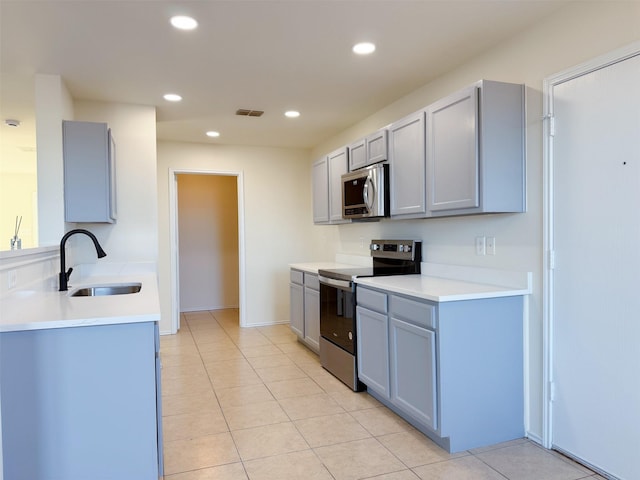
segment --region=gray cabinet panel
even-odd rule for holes
[[[382,313],[387,313],[387,294],[361,287],[357,287],[357,305]]]
[[[319,323],[320,317],[320,297],[318,276],[312,273],[291,269],[290,272],[290,327],[300,340],[317,353],[319,349],[320,327]]]
[[[509,297],[436,303],[358,286],[357,326],[359,379],[369,388],[372,395],[400,415],[448,451],[455,452],[519,438],[524,435],[523,390],[523,297]],[[378,298],[370,294],[388,297],[389,315],[361,307],[360,301]]]
[[[482,213],[525,212],[524,99],[524,85],[482,80],[427,107],[427,146],[426,153],[428,188],[428,207],[430,216],[460,215]]]
[[[312,187],[313,209],[313,219],[314,223],[329,223],[329,174],[327,157],[323,157],[314,163],[312,169]]]
[[[436,306],[427,303],[403,297],[393,295],[389,297],[389,309],[392,316],[396,318],[408,321],[422,327],[435,329],[436,317]]]
[[[110,130],[105,123],[64,121],[63,126],[64,175],[65,221],[70,222],[113,223],[116,219],[115,146]]]
[[[391,386],[391,401],[407,413],[434,430],[437,428],[436,371],[436,335],[434,331],[418,327],[392,317],[390,322]]]
[[[382,129],[370,135],[366,138],[367,160],[367,165],[371,165],[377,163],[387,160],[388,149],[387,144],[387,129]]]
[[[356,310],[357,327],[358,377],[370,389],[387,398],[389,397],[389,353],[388,330],[388,320],[387,315],[374,312],[358,306]]]
[[[359,141],[355,142],[348,147],[349,153],[349,172],[363,167],[367,165],[367,157],[366,144],[365,139],[360,139]]]
[[[293,269],[291,269],[290,272],[290,282],[292,283],[296,283],[301,285],[304,284],[304,273],[301,271]]]
[[[425,216],[427,212],[426,203],[426,182],[424,112],[420,111],[390,125],[388,129],[388,142],[390,169],[390,208],[392,217],[405,217],[409,218]]]
[[[351,171],[381,162],[386,161],[388,157],[387,138],[387,129],[381,129],[370,135],[351,144],[348,149],[349,153],[349,171]]]
[[[348,152],[346,146],[318,160],[313,164],[312,173],[313,215],[314,223],[319,224],[337,224],[351,222],[342,218],[342,192],[341,175],[347,172],[348,164]]]
[[[304,341],[317,352],[319,349],[320,327],[319,323],[320,319],[320,295],[319,291],[305,285],[304,292]]]
[[[427,146],[428,210],[433,211],[479,207],[478,120],[478,98],[477,87],[473,86],[456,93],[433,104],[427,110]]]
[[[342,185],[341,178],[342,174],[347,173],[348,165],[348,152],[346,147],[335,151],[328,155],[329,169],[329,210],[330,212],[329,219],[331,223],[344,223],[348,221],[342,218]]]
[[[302,284],[290,283],[290,327],[295,334],[304,339],[304,288]]]
[[[2,397],[2,427],[4,471],[5,478],[37,480],[60,478],[67,480],[84,480],[93,478],[156,480],[159,476],[159,440],[162,436],[157,407],[159,388],[157,368],[155,322],[118,325],[96,326],[0,333],[0,393]]]

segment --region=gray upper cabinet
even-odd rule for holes
[[[426,203],[425,128],[424,111],[420,111],[406,117],[388,126],[388,143],[390,170],[390,208],[392,217],[416,218],[426,216],[427,212]]]
[[[350,221],[342,218],[342,185],[341,178],[342,174],[347,173],[348,163],[348,151],[345,146],[333,152],[328,155],[329,187],[329,220],[331,224],[340,223],[346,223]]]
[[[314,223],[343,223],[341,208],[341,188],[338,171],[355,170],[383,161],[388,161],[390,166],[390,215],[392,220],[492,213],[514,213],[526,211],[525,152],[525,85],[481,80],[426,107],[320,160],[325,166],[314,164]]]
[[[479,203],[478,192],[479,188],[478,165],[478,88],[474,86],[456,93],[437,102],[427,109],[427,130],[428,200],[428,210],[435,211],[478,207]]]
[[[327,157],[325,156],[315,162],[312,168],[312,184],[313,206],[313,220],[315,224],[329,223],[329,174]]]
[[[115,143],[112,137],[111,132],[106,123],[63,121],[64,183],[65,211],[65,218],[66,222],[112,223],[116,221],[116,210]]]
[[[524,85],[482,80],[471,86],[442,99],[426,108],[427,209],[430,216],[482,213],[525,212],[524,119]]]
[[[366,140],[363,138],[356,142],[351,144],[348,148],[349,152],[349,172],[360,168],[366,167],[367,163]]]
[[[384,161],[388,159],[387,136],[387,129],[382,129],[348,146],[349,154],[349,171],[351,171]]]
[[[348,152],[347,147],[343,147],[318,160],[313,164],[312,175],[313,209],[313,218],[315,224],[332,224],[347,223],[351,221],[342,218],[342,204],[341,175],[347,172],[347,164]]]

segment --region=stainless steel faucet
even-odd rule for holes
[[[107,255],[102,248],[94,234],[84,229],[74,229],[66,233],[62,238],[60,244],[60,254],[61,270],[59,274],[59,291],[68,291],[68,280],[74,268],[70,268],[65,272],[66,267],[65,263],[65,245],[68,238],[73,235],[78,233],[82,233],[90,237],[95,247],[98,258],[102,258]]]

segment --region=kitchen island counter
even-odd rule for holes
[[[98,325],[111,325],[128,323],[155,322],[160,321],[160,309],[158,295],[157,278],[154,273],[133,273],[122,275],[93,275],[74,282],[66,292],[23,289],[6,295],[1,299],[0,332],[62,328]],[[143,286],[138,293],[102,296],[72,297],[72,293],[80,288],[107,285],[119,285],[139,282]]]

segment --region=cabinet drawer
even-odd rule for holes
[[[435,329],[435,306],[425,303],[393,295],[389,299],[389,309],[392,316],[396,318],[402,319],[419,326]]]
[[[357,305],[382,313],[387,313],[387,295],[383,293],[358,286],[356,294]]]
[[[318,276],[314,274],[306,273],[304,273],[304,286],[314,290],[318,290],[319,292],[319,283]]]
[[[292,269],[290,271],[290,280],[292,283],[296,283],[302,285],[303,283],[303,273],[304,272]]]

